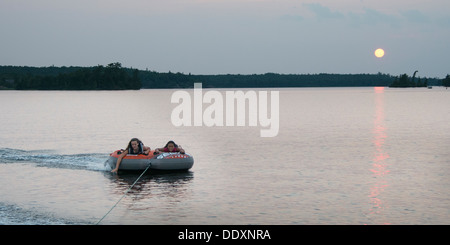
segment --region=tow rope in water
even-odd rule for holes
[[[117,205],[126,195],[133,187],[145,173],[149,168],[151,165],[151,163],[149,163],[149,164],[145,170],[142,173],[136,180],[127,190],[122,196],[111,208],[96,224],[97,225],[114,209]]]

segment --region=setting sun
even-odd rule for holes
[[[376,49],[374,53],[376,57],[380,58],[383,57],[385,53],[383,49],[379,48],[380,49]]]

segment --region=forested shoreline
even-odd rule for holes
[[[54,67],[0,66],[0,89],[33,90],[114,90],[164,88],[193,88],[194,83],[202,83],[203,88],[230,88],[297,87],[340,87],[373,86],[410,87],[433,86],[443,86],[446,81],[450,80],[449,75],[444,79],[420,77],[415,78],[415,73],[412,79],[406,74],[396,76],[381,73],[373,74],[282,74],[272,73],[245,75],[236,74],[216,75],[198,75],[168,72],[160,72],[122,67],[120,63],[116,62],[104,66],[100,65],[92,67]]]
[[[132,89],[137,90],[143,88],[139,76],[139,70],[133,69],[123,68],[120,63],[112,63],[105,66],[100,65],[93,67],[46,67],[40,68],[30,67],[0,66],[0,88],[6,89],[29,90],[125,90]]]

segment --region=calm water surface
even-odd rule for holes
[[[151,148],[162,147],[169,139],[179,143],[196,159],[191,171],[183,173],[145,175],[100,224],[450,224],[450,106],[450,91],[435,86],[433,89],[345,88],[308,88],[276,89],[280,94],[280,132],[275,138],[259,138],[260,127],[173,127],[170,118],[172,110],[177,105],[169,103],[173,90],[105,91],[0,91],[0,224],[94,224],[102,218],[140,174],[111,174],[103,165],[110,152],[125,147],[131,137],[138,137]]]

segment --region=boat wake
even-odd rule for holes
[[[24,209],[16,205],[7,204],[0,202],[0,225],[84,225],[90,223],[78,220],[73,220],[62,218],[56,217],[50,213],[40,212],[34,209]]]
[[[104,165],[105,159],[108,159],[109,154],[105,153],[70,154],[58,154],[53,152],[49,150],[27,151],[23,150],[6,148],[0,148],[0,164],[17,163],[33,163],[40,167],[58,168],[75,169],[81,169],[97,171],[104,171],[105,169]]]

